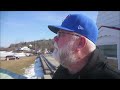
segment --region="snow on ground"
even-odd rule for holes
[[[35,79],[43,77],[44,73],[43,74],[43,70],[41,66],[41,63],[38,57],[35,61],[35,63],[30,65],[30,67],[26,68],[25,71],[24,76],[25,76],[29,79]]]
[[[38,57],[35,61],[34,67],[35,75],[38,77],[43,77],[44,73],[43,74],[43,69],[41,65],[41,63]]]
[[[23,68],[26,70],[25,71],[23,76],[27,77],[28,79],[37,78],[35,75],[34,68],[34,64],[31,64],[31,66],[27,68]]]
[[[15,54],[11,51],[9,52],[4,51],[0,51],[0,57],[6,57],[8,55],[13,55]]]
[[[0,51],[0,57],[2,58],[8,56],[8,55],[12,55],[18,57],[23,57],[31,55],[29,54],[31,53],[25,53],[23,52],[19,53],[15,53],[12,51],[9,52],[5,51]]]

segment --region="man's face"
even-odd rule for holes
[[[75,41],[71,39],[71,35],[66,33],[69,33],[65,31],[61,31],[59,32],[58,33],[59,36],[56,36],[54,39],[54,46],[55,48],[53,53],[53,57],[57,60],[58,60],[61,65],[67,68],[73,63],[75,63],[76,59],[76,56],[74,50],[75,52]]]

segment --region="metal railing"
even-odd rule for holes
[[[57,67],[52,64],[47,60],[43,54],[41,54],[40,57],[43,61],[44,59],[44,61],[49,69],[51,73],[52,77],[55,71],[56,71]]]

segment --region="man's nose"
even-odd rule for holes
[[[54,38],[54,42],[58,42],[58,37],[56,35]]]

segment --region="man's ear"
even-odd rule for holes
[[[86,43],[86,38],[84,36],[80,36],[82,37],[79,37],[78,43],[79,41],[78,48],[79,50],[85,47]]]

